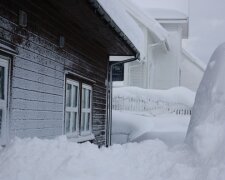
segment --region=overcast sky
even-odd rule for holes
[[[190,19],[189,34],[189,40],[184,43],[184,47],[197,57],[203,61],[207,63],[213,52],[218,45],[225,41],[225,0],[190,0],[188,3],[188,0],[130,0],[143,8],[166,8],[178,10],[188,15]]]

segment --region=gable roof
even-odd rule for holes
[[[136,19],[141,23],[146,26],[151,33],[160,41],[167,41],[167,38],[168,34],[166,30],[151,16],[143,10],[136,6],[131,2],[129,2],[125,0],[120,0],[125,4],[126,10],[132,17]]]
[[[126,0],[98,0],[99,2],[102,6],[109,14],[118,25],[127,35],[141,53],[141,56],[144,56],[144,51],[145,39],[144,34],[140,27],[138,25],[136,21],[137,20],[141,23],[148,28],[148,30],[152,33],[155,38],[157,42],[162,42],[162,43],[167,51],[169,47],[167,40],[167,33],[163,27],[153,18],[143,11],[137,7],[131,2],[127,2]]]

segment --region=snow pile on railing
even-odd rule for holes
[[[156,90],[144,89],[136,87],[115,87],[113,90],[113,107],[112,105],[113,110],[131,111],[142,112],[147,112],[153,115],[171,113],[179,115],[191,115],[191,111],[194,101],[195,93],[183,87],[178,87],[167,90]]]

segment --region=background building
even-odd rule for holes
[[[136,86],[144,88],[159,89],[167,89],[178,86],[183,86],[195,91],[196,91],[202,78],[205,67],[202,62],[183,49],[182,44],[182,40],[188,38],[189,24],[188,17],[184,14],[175,10],[159,9],[153,9],[141,10],[129,2],[123,0],[124,7],[128,13],[134,20],[143,33],[145,41],[142,41],[144,49],[142,52],[142,61],[138,62],[133,62],[125,65],[124,74],[124,84],[128,86]]]

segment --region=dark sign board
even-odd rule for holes
[[[112,74],[112,81],[123,81],[124,79],[124,64],[119,64],[114,66],[113,65]]]

